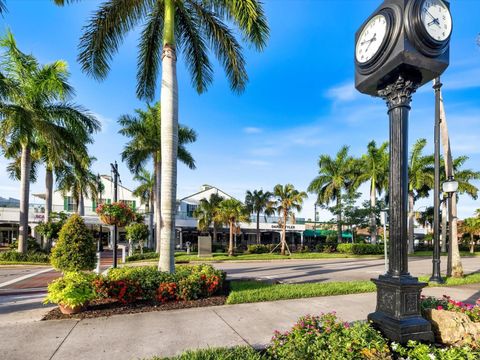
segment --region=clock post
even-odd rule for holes
[[[387,103],[390,131],[390,168],[389,177],[390,215],[389,264],[388,271],[377,279],[371,279],[377,285],[377,300],[376,311],[367,317],[371,322],[391,340],[404,343],[409,340],[434,341],[430,323],[421,316],[420,301],[421,289],[426,285],[408,273],[408,241],[407,230],[408,208],[408,121],[411,108],[412,96],[418,88],[441,74],[449,65],[449,43],[452,25],[448,2],[440,0],[385,0],[360,28],[356,35],[355,62],[355,85],[360,92],[381,98]]]

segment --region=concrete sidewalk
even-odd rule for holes
[[[42,308],[12,313],[0,313],[0,358],[8,360],[21,359],[73,359],[77,360],[112,359],[116,360],[149,358],[155,355],[164,356],[171,356],[190,349],[224,346],[249,345],[257,348],[267,346],[275,329],[282,331],[289,329],[300,316],[307,314],[318,314],[325,312],[336,311],[339,317],[346,321],[365,320],[368,314],[374,310],[376,293],[325,297],[201,308],[113,316],[93,319],[75,320],[38,321],[48,309]],[[446,293],[456,300],[474,302],[480,295],[479,285],[444,288],[429,288],[424,291],[425,295],[441,296]]]

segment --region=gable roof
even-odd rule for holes
[[[179,200],[181,202],[183,202],[193,204],[198,204],[201,199],[207,199],[211,196],[210,195],[214,193],[219,195],[227,199],[234,199],[238,201],[237,199],[218,188],[214,186],[208,185],[202,185],[203,189],[196,193],[190,195]]]

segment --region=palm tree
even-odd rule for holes
[[[336,201],[337,217],[337,230],[338,242],[342,243],[342,213],[341,209],[342,203],[342,192],[345,191],[349,193],[354,193],[356,181],[355,176],[356,176],[355,159],[348,155],[349,146],[343,146],[338,152],[334,159],[325,154],[321,155],[318,163],[319,169],[319,174],[310,184],[307,190],[308,192],[317,194],[317,203],[321,205],[327,205],[332,201]]]
[[[462,227],[462,231],[465,233],[469,233],[470,235],[470,253],[474,254],[475,250],[475,243],[474,236],[479,234],[480,232],[480,218],[476,217],[475,218],[471,217],[473,218],[466,218],[463,223]],[[453,258],[452,260],[452,266],[453,264]]]
[[[229,243],[228,256],[234,256],[234,246],[233,239],[236,228],[240,222],[249,222],[249,214],[248,210],[239,200],[233,199],[228,199],[222,200],[218,206],[217,212],[214,217],[214,221],[218,223],[228,224],[229,228]]]
[[[134,177],[134,180],[140,182],[139,186],[133,190],[133,195],[140,198],[142,204],[145,204],[149,217],[148,228],[149,226],[149,241],[148,246],[153,248],[154,244],[153,228],[154,202],[155,180],[155,175],[142,168]]]
[[[287,222],[290,218],[295,222],[295,215],[294,211],[300,211],[302,208],[303,201],[308,197],[306,192],[300,192],[294,188],[293,184],[287,184],[283,186],[281,184],[277,184],[274,188],[273,194],[276,198],[276,209],[278,213],[281,218],[282,234],[281,241],[281,255],[285,255],[286,239],[286,228]]]
[[[200,1],[192,0],[173,0],[155,1],[149,0],[127,1],[110,1],[103,2],[84,28],[84,33],[81,38],[79,60],[84,71],[98,79],[105,78],[110,68],[109,62],[118,49],[126,34],[140,23],[144,24],[140,37],[137,76],[137,97],[148,99],[154,98],[158,73],[161,64],[162,146],[162,188],[161,192],[162,204],[162,250],[160,254],[159,269],[170,272],[174,271],[175,216],[176,202],[178,121],[178,87],[176,69],[177,65],[177,46],[182,51],[194,85],[198,93],[204,93],[213,78],[213,67],[210,62],[208,45],[224,68],[232,89],[237,92],[243,91],[248,80],[242,48],[234,35],[241,34],[244,41],[251,44],[259,51],[264,48],[269,31],[261,2],[257,0],[229,1],[225,0]],[[54,0],[59,5],[72,2],[67,0]],[[235,26],[239,31],[234,31],[228,26]]]
[[[66,149],[78,145],[81,140],[90,138],[90,134],[99,129],[99,122],[84,109],[67,101],[73,96],[73,90],[67,81],[69,75],[65,61],[56,61],[50,64],[42,65],[31,55],[26,55],[19,50],[12,34],[8,31],[5,36],[0,39],[0,47],[4,50],[1,64],[3,101],[0,106],[0,145],[4,150],[6,157],[15,158],[20,154],[20,169],[21,187],[18,252],[26,252],[27,248],[30,173],[32,165],[32,151],[37,151],[43,147],[48,146],[48,155],[44,152],[43,156],[53,163],[53,154],[64,154]],[[79,140],[72,140],[76,135]]]
[[[264,212],[265,216],[273,214],[275,210],[272,206],[271,199],[273,195],[270,191],[263,192],[263,190],[254,190],[252,193],[249,189],[246,193],[245,202],[246,206],[250,213],[255,213],[256,217],[256,240],[257,244],[261,243],[260,227],[259,225],[260,213]]]
[[[408,232],[409,252],[410,254],[414,252],[414,225],[415,213],[414,209],[415,201],[422,197],[427,197],[430,189],[432,189],[434,185],[434,160],[433,155],[424,156],[423,151],[426,145],[426,139],[418,139],[413,146],[410,154],[409,161],[408,198],[409,209],[408,218]]]
[[[461,156],[451,161],[452,173],[455,174],[455,179],[458,183],[458,187],[457,194],[466,194],[475,200],[478,198],[478,188],[470,182],[472,181],[480,179],[480,171],[476,171],[469,169],[462,169],[462,167],[469,158],[466,156]],[[451,252],[451,257],[452,261],[451,266],[452,273],[450,274],[454,277],[463,277],[463,264],[462,266],[458,243],[457,214],[457,204],[458,200],[456,196],[451,197],[452,206],[452,213],[453,217],[450,221],[452,239],[451,237],[450,241],[449,252]],[[446,173],[446,171],[442,171],[442,174]]]
[[[76,206],[76,213],[81,216],[85,215],[84,198],[97,199],[99,190],[99,187],[97,177],[90,169],[92,162],[96,159],[92,158],[85,159],[83,163],[70,166],[66,166],[61,169],[60,170],[57,176],[57,187],[65,197],[69,192],[74,199]]]
[[[371,242],[376,245],[377,242],[377,225],[375,212],[373,210],[376,206],[377,193],[380,194],[388,188],[389,161],[388,146],[388,142],[384,142],[378,149],[376,143],[373,139],[367,146],[367,153],[362,156],[359,162],[360,169],[358,178],[357,179],[358,185],[365,182],[370,181],[370,204],[372,211],[370,218],[370,224]]]
[[[161,150],[161,137],[160,104],[158,103],[152,106],[148,105],[146,110],[136,109],[135,111],[136,115],[124,115],[120,117],[118,121],[122,128],[119,133],[132,139],[126,144],[122,153],[122,161],[125,161],[128,167],[132,173],[138,174],[140,170],[146,166],[149,160],[153,160],[153,172],[155,180],[154,195],[154,205],[156,248],[157,253],[160,252],[161,207],[161,173],[162,169]],[[197,136],[194,130],[180,125],[178,135],[178,159],[191,169],[196,169],[195,162],[190,152],[186,149],[185,145],[196,141]]]
[[[216,217],[220,204],[224,199],[223,197],[215,193],[212,193],[209,199],[201,199],[196,209],[194,210],[193,215],[198,221],[198,229],[201,231],[208,232],[211,225],[213,228],[213,243],[217,243],[217,230],[222,224],[216,221]]]

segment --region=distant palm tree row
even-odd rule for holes
[[[211,228],[213,229],[213,241],[216,242],[217,235],[217,230],[224,225],[228,225],[230,233],[228,255],[232,257],[234,253],[233,242],[233,237],[239,222],[250,222],[250,214],[255,214],[256,218],[256,238],[257,244],[260,244],[260,215],[269,216],[277,212],[280,218],[279,223],[282,228],[281,245],[281,255],[285,254],[287,245],[286,240],[286,227],[288,220],[295,222],[295,211],[300,211],[304,200],[307,196],[306,192],[301,192],[295,189],[292,184],[282,185],[278,184],[274,187],[273,192],[260,190],[247,191],[244,204],[235,199],[225,199],[217,194],[211,194],[210,199],[201,199],[193,215],[198,221],[198,230],[206,232]]]
[[[45,222],[49,218],[52,208],[53,181],[54,173],[57,177],[57,184],[65,191],[73,190],[78,197],[78,204],[82,203],[83,196],[90,190],[90,182],[84,179],[95,181],[90,171],[91,160],[86,146],[92,142],[92,135],[100,129],[100,125],[96,118],[87,110],[71,101],[75,91],[68,82],[69,74],[66,62],[58,61],[44,65],[40,64],[34,56],[23,53],[18,47],[12,34],[8,32],[0,40],[0,48],[2,52],[2,60],[0,64],[0,150],[5,157],[13,161],[8,168],[11,176],[20,180],[21,184],[18,251],[23,253],[27,251],[29,196],[30,192],[30,182],[36,178],[36,168],[41,162],[46,168],[46,195]],[[77,181],[77,176],[82,176],[82,181]]]
[[[377,233],[374,209],[378,197],[383,194],[388,204],[388,189],[389,179],[396,174],[389,174],[389,164],[388,145],[386,141],[378,148],[374,140],[367,145],[367,152],[359,158],[354,158],[348,154],[349,146],[343,146],[333,158],[328,155],[321,155],[318,162],[319,174],[310,184],[308,188],[309,192],[316,194],[318,204],[327,205],[336,201],[337,214],[338,240],[341,241],[342,207],[342,194],[353,195],[363,183],[370,182],[370,201],[372,210],[370,226],[372,244],[376,242]],[[410,152],[408,164],[409,168],[408,194],[409,224],[408,228],[409,252],[413,252],[414,238],[414,211],[415,203],[418,199],[427,197],[434,186],[434,156],[423,154],[427,143],[426,139],[418,139],[413,145]],[[480,171],[462,168],[468,159],[467,155],[453,159],[453,167],[456,179],[459,183],[458,194],[466,194],[476,200],[478,194],[478,188],[471,181],[480,179]],[[442,170],[442,175],[446,172]]]

